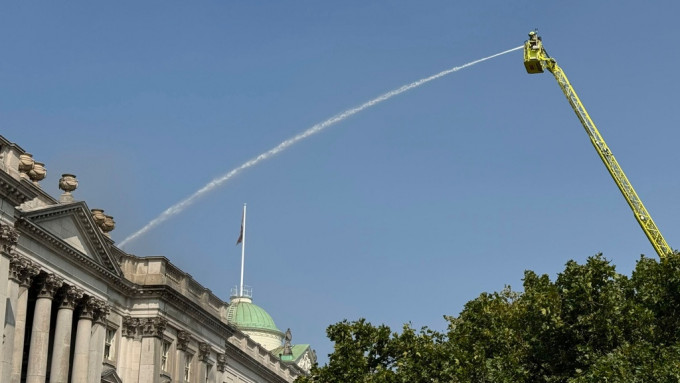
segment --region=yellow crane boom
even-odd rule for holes
[[[549,57],[543,46],[542,40],[533,30],[529,35],[529,39],[525,42],[524,51],[524,64],[528,74],[543,73],[545,69],[553,74],[563,92],[586,131],[595,149],[633,212],[636,219],[660,258],[664,259],[673,252],[661,233],[609,148],[590,117],[564,72],[558,65],[555,59]]]

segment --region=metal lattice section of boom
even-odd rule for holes
[[[660,258],[665,259],[667,255],[672,254],[672,250],[662,235],[628,179],[590,117],[564,72],[557,64],[555,60],[547,55],[540,38],[535,32],[531,32],[525,46],[524,58],[526,70],[530,73],[541,73],[545,69],[552,73],[586,131],[592,144],[632,210],[636,219]]]

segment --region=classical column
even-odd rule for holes
[[[186,359],[186,352],[191,338],[190,334],[186,331],[178,330],[177,335],[177,360],[176,367],[175,376],[178,382],[184,382],[184,371]]]
[[[6,380],[6,375],[4,371],[2,377],[2,382],[8,381],[11,383],[20,383],[23,358],[26,325],[28,294],[28,290],[34,279],[40,272],[40,268],[29,260],[23,257],[18,259],[17,272],[13,277],[18,281],[19,285],[15,308],[15,325],[13,339],[13,343],[6,339],[7,345],[13,345],[10,376],[9,380]]]
[[[80,307],[81,309],[77,324],[71,376],[71,383],[87,383],[89,359],[89,346],[91,337],[91,333],[93,321],[93,310],[97,299],[90,297],[82,298]]]
[[[160,317],[142,319],[142,325],[141,330],[142,340],[140,360],[139,375],[138,381],[141,383],[155,383],[160,381],[160,358],[161,344],[165,328],[167,324],[167,319]]]
[[[6,312],[3,334],[3,340],[0,364],[0,382],[9,382],[10,379],[13,356],[14,338],[16,326],[17,306],[20,286],[19,285],[23,268],[29,261],[25,258],[17,255],[14,253],[10,259],[8,282],[8,292]]]
[[[12,310],[12,307],[7,308],[7,302],[10,292],[9,280],[10,268],[10,261],[14,254],[14,250],[17,243],[19,235],[16,229],[9,225],[0,223],[0,318],[12,319],[10,321],[4,320],[3,333],[4,340],[6,340],[8,332],[13,332],[14,326],[13,315],[6,315],[6,310]],[[8,363],[6,363],[7,358],[12,356],[5,352],[5,346],[0,348],[0,376],[4,376],[9,367]]]
[[[46,378],[46,372],[48,357],[49,337],[52,300],[56,292],[63,284],[63,280],[59,277],[53,274],[47,274],[41,276],[37,282],[39,289],[38,296],[35,305],[30,343],[28,364],[27,369],[26,383],[44,383]]]
[[[209,344],[204,342],[198,342],[198,355],[199,361],[198,376],[198,383],[207,383],[207,378],[206,380],[207,372],[207,365],[209,361],[210,353],[211,349]]]
[[[82,299],[83,293],[82,291],[73,286],[64,286],[60,291],[57,297],[61,299],[57,313],[55,328],[54,339],[50,371],[50,383],[67,383],[69,374],[72,327],[73,321],[73,313],[76,303]]]
[[[8,287],[8,293],[5,320],[3,331],[3,338],[2,349],[0,352],[0,382],[9,382],[11,373],[11,368],[13,355],[14,337],[16,322],[16,307],[18,299],[19,287],[20,265],[19,261],[21,257],[15,255],[10,260]]]
[[[110,307],[105,301],[97,300],[94,312],[94,326],[89,348],[89,356],[90,364],[88,370],[88,382],[99,382],[101,379],[101,375],[103,366],[104,348],[107,330],[106,319],[110,311]]]
[[[137,338],[139,338],[140,319],[128,316],[123,318],[122,327],[122,335],[125,340],[125,348],[121,350],[122,358],[120,362],[122,366],[121,377],[125,383],[133,383],[137,382],[139,371],[139,359],[141,351],[141,341]]]

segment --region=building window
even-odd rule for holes
[[[169,340],[163,340],[161,358],[161,370],[164,371],[168,371],[168,360],[171,346],[172,342]]]
[[[104,348],[104,360],[113,360],[115,351],[114,346],[116,334],[116,329],[112,328],[106,328],[106,334]]]
[[[191,378],[191,366],[193,358],[193,355],[187,354],[185,359],[184,372],[184,380],[185,382],[189,382]]]

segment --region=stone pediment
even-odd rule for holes
[[[101,383],[122,383],[122,380],[118,375],[115,369],[111,366],[106,365],[103,369],[101,377]]]
[[[62,247],[92,262],[117,275],[122,275],[119,265],[109,250],[113,241],[104,235],[95,223],[90,211],[84,202],[77,202],[73,203],[53,205],[48,207],[22,213],[21,219],[30,227],[33,232],[44,231],[41,236],[49,241],[56,242]]]

